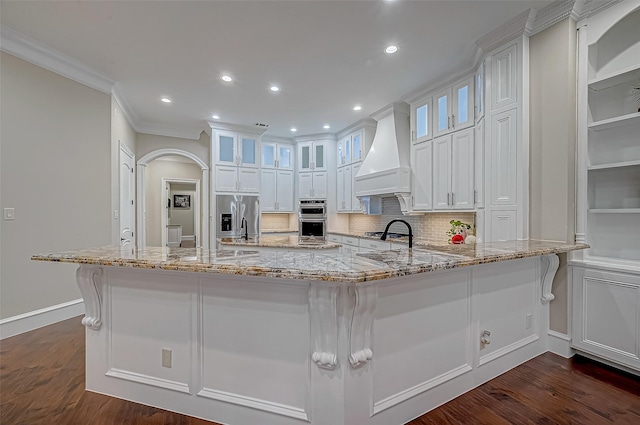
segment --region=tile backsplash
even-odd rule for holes
[[[445,242],[449,239],[446,233],[450,227],[450,221],[454,219],[471,224],[475,227],[475,213],[471,212],[432,212],[416,216],[404,216],[401,211],[399,201],[395,198],[383,198],[382,211],[382,215],[377,216],[358,214],[350,214],[349,219],[349,232],[362,233],[370,231],[383,231],[387,223],[394,219],[402,219],[406,221],[411,225],[413,232],[416,237],[436,242]],[[395,223],[391,226],[390,231],[401,233],[407,233],[407,228],[401,223]]]
[[[290,231],[290,214],[283,214],[279,213],[275,214],[265,213],[261,213],[261,231]]]

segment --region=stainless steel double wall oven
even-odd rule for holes
[[[312,242],[324,242],[326,239],[326,200],[300,200],[299,207],[299,237],[301,241]]]

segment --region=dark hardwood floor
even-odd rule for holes
[[[567,359],[548,353],[532,360],[442,406],[410,422],[409,425],[453,424],[485,425],[490,424],[518,425],[523,424],[541,425],[562,424],[589,425],[609,424],[640,425],[640,381],[636,376],[626,374],[582,358]],[[0,425],[36,425],[41,424],[64,425],[216,425],[210,422],[84,391],[84,329],[79,317],[0,341]]]

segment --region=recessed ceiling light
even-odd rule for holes
[[[278,86],[277,86],[274,85],[270,87],[270,90],[274,92],[278,92],[280,90]]]
[[[163,97],[162,96],[161,101],[168,104],[172,102],[170,98],[167,97]]]
[[[397,46],[393,45],[389,45],[385,50],[386,53],[391,54],[397,52],[398,49]]]
[[[353,110],[355,111],[359,111],[363,108],[359,105],[357,105],[353,107]]]
[[[220,119],[220,117],[218,115],[214,114],[213,116],[212,114],[212,118],[218,120],[216,119]]]
[[[330,129],[330,125],[326,124],[322,127],[325,129]]]
[[[298,130],[294,127],[293,127],[289,130],[292,132],[296,132]]]
[[[226,82],[231,82],[233,78],[228,75],[223,75],[221,78],[222,80]]]

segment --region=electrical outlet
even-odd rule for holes
[[[532,325],[532,314],[528,314],[527,316],[526,314],[526,329],[530,329]]]
[[[172,366],[172,350],[170,349],[164,349],[163,347],[162,352],[162,366],[167,368],[171,368]]]

